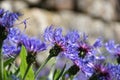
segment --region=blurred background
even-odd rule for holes
[[[88,33],[90,40],[94,40],[96,38],[100,36],[102,36],[106,39],[105,40],[111,39],[115,39],[117,41],[115,42],[120,42],[120,4],[120,0],[0,0],[0,8],[3,8],[7,10],[14,11],[18,11],[25,15],[21,18],[18,23],[19,23],[25,19],[27,19],[27,33],[32,36],[40,36],[41,32],[42,34],[43,32],[46,27],[51,25],[51,24],[56,26],[63,27],[65,32],[72,29],[76,29],[82,32]],[[20,25],[18,26],[22,26],[24,25]],[[25,27],[21,27],[19,28],[23,28]]]
[[[28,35],[40,37],[40,35],[44,33],[45,28],[51,25],[55,25],[55,26],[64,28],[63,32],[64,30],[65,34],[67,31],[75,29],[79,31],[87,33],[89,35],[89,39],[92,43],[97,38],[100,36],[104,37],[105,40],[107,40],[111,39],[116,41],[116,43],[120,43],[120,0],[0,0],[0,8],[4,8],[4,9],[16,12],[21,12],[23,15],[18,22],[16,22],[16,25],[22,29],[24,29],[24,25],[19,23],[20,23],[26,19],[27,21],[27,27],[26,31]],[[44,61],[45,57],[47,57],[46,54],[43,54],[43,56],[39,56],[38,59],[38,63],[40,63]],[[45,73],[40,75],[46,75],[47,72],[43,71]],[[48,65],[54,65],[50,63],[49,63]],[[57,60],[61,63],[60,59]],[[60,65],[62,64],[58,65],[56,66],[62,66]],[[53,62],[54,64],[54,60],[53,58]],[[64,62],[68,62],[66,61],[64,60]],[[37,63],[36,66],[38,65]],[[48,71],[47,69],[46,71]]]

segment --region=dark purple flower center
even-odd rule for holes
[[[96,67],[95,71],[92,76],[91,76],[89,80],[109,80],[110,77],[108,71],[107,70],[103,70],[99,67]]]
[[[80,58],[84,58],[88,52],[88,48],[80,46],[82,47],[78,48],[79,53],[78,54]]]

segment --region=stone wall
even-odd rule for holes
[[[7,0],[3,1],[0,1],[0,7],[3,8],[13,11],[20,11],[25,15],[19,20],[21,21],[25,19],[29,18],[27,21],[27,33],[31,35],[35,35],[40,36],[46,27],[52,24],[57,26],[64,27],[64,32],[66,32],[70,29],[76,29],[83,32],[88,33],[91,39],[92,40],[100,36],[106,37],[104,38],[107,39],[116,39],[116,41],[120,42],[120,21],[119,23],[120,17],[120,1],[118,0]],[[22,28],[24,28],[23,25],[18,25]],[[19,23],[18,21],[17,23]]]

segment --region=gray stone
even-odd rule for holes
[[[120,23],[118,22],[104,22],[103,20],[99,19],[95,19],[91,17],[88,15],[75,13],[70,11],[62,11],[57,13],[57,12],[55,13],[47,11],[40,9],[35,8],[30,10],[29,9],[22,12],[25,14],[23,18],[21,19],[29,18],[27,24],[27,30],[26,30],[28,34],[33,35],[40,36],[41,33],[42,35],[46,27],[50,26],[52,24],[56,27],[60,27],[64,28],[64,33],[66,33],[70,30],[74,30],[73,29],[83,32],[84,32],[88,34],[90,36],[91,40],[93,40],[100,36],[106,37],[104,38],[107,39],[120,39],[120,37],[117,35],[120,35],[119,30]],[[118,36],[115,36],[116,35]]]
[[[115,6],[116,0],[78,0],[78,4],[76,5],[78,5],[78,9],[82,10],[82,11],[86,12],[90,15],[97,18],[101,18],[106,21],[108,21],[115,20],[116,16],[114,15],[116,15]]]
[[[3,9],[8,10],[12,11],[12,2],[10,1],[1,1],[0,6],[0,8],[5,8]]]
[[[37,4],[42,1],[40,0],[23,0],[29,3],[30,4]]]

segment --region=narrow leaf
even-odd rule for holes
[[[23,77],[27,68],[28,64],[27,66],[26,58],[27,54],[26,50],[24,46],[22,46],[22,49],[20,55],[21,60],[20,69],[20,73],[21,77]],[[30,68],[26,77],[26,80],[34,80],[34,73],[32,68],[30,66]]]
[[[58,69],[58,71],[56,68],[53,74],[53,80],[59,80],[60,78],[60,76],[61,78],[65,70],[66,66],[66,63],[63,68],[61,69],[63,70]]]
[[[4,67],[5,67],[11,63],[16,59],[13,58],[11,58],[7,60],[4,62]]]
[[[57,76],[56,80],[60,80],[59,79],[63,74],[66,67],[66,63],[58,76]]]

